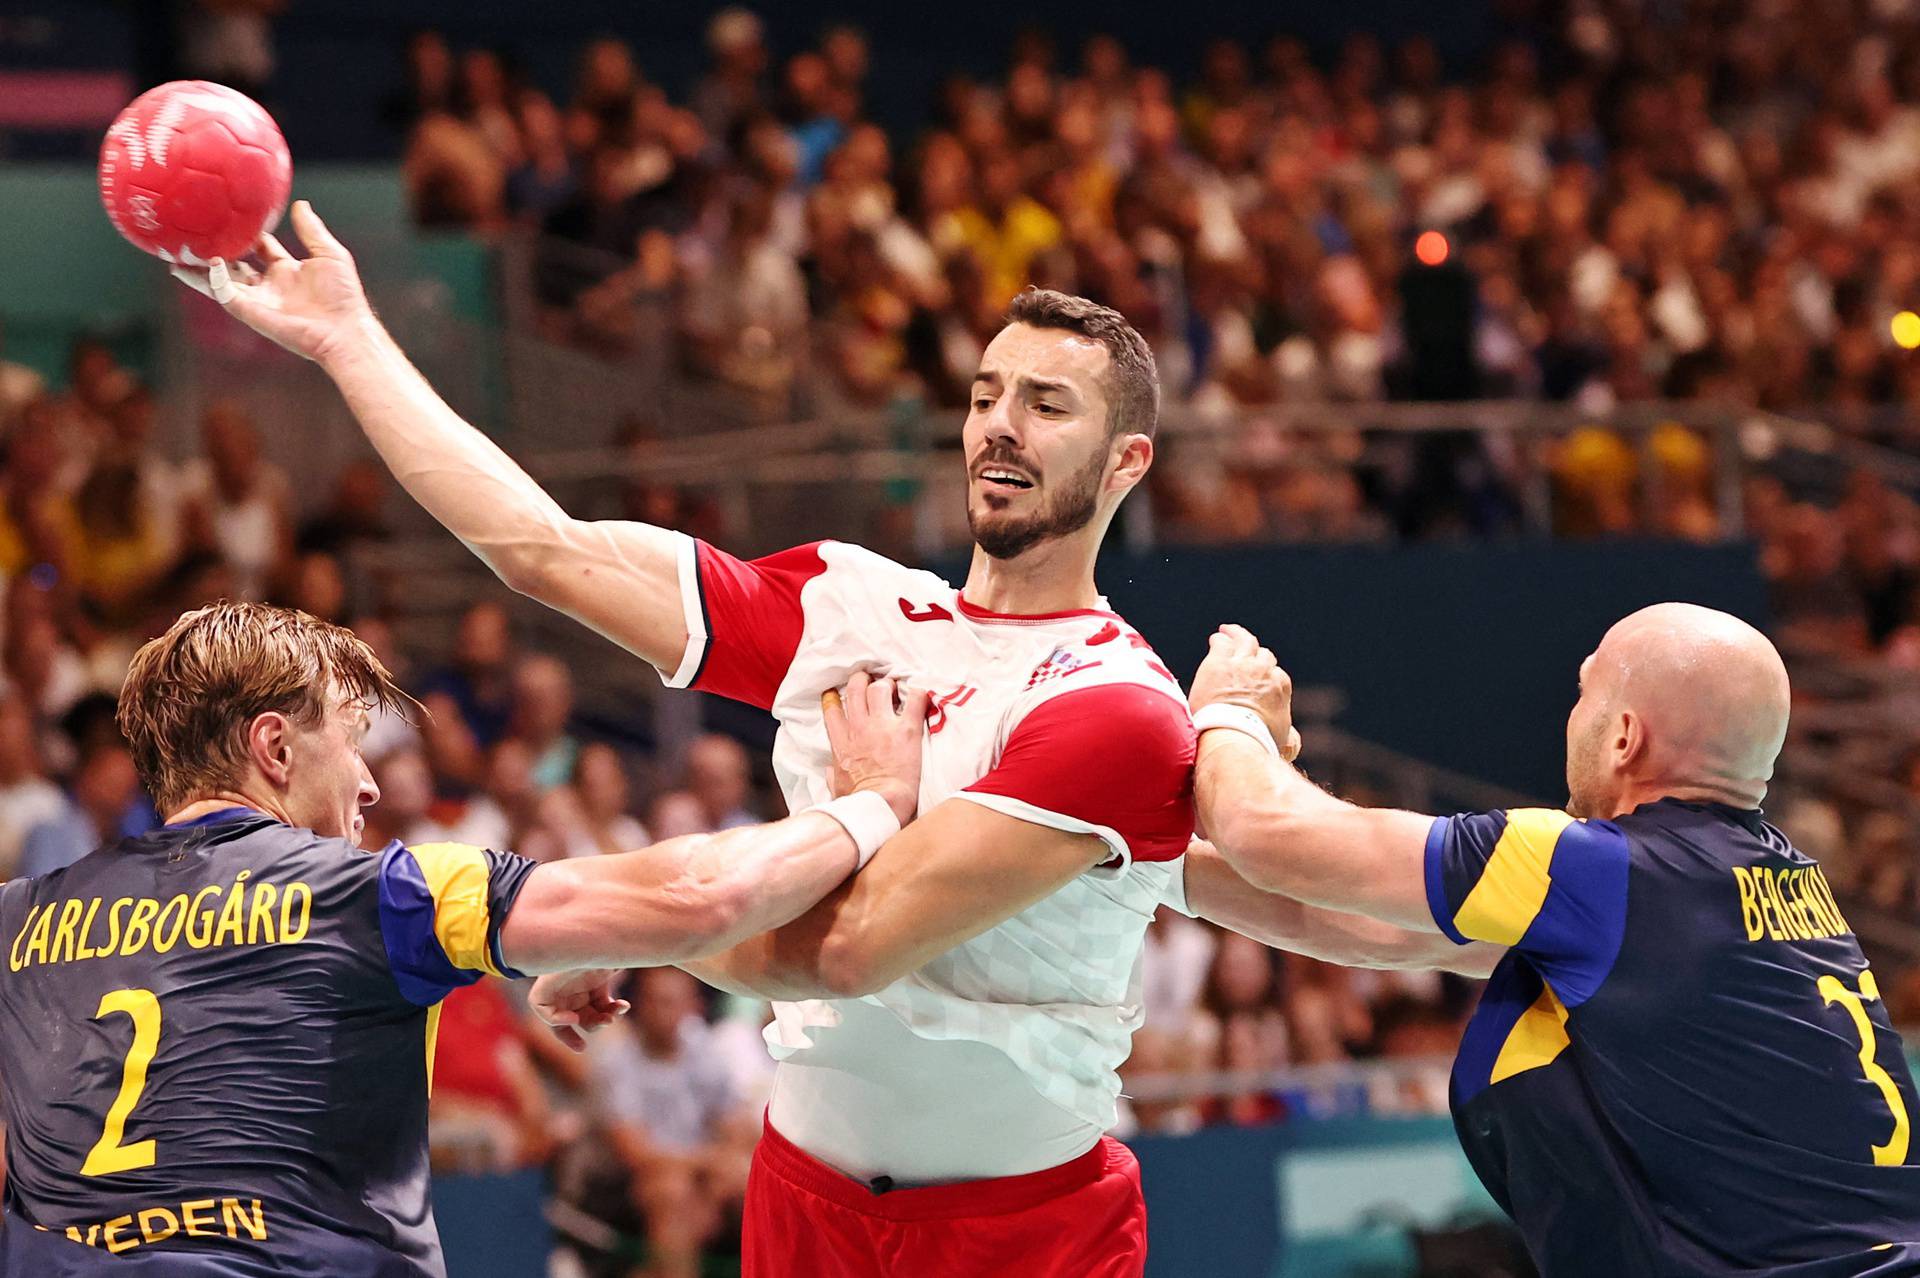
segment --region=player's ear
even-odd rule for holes
[[[1612,743],[1612,752],[1616,768],[1621,771],[1630,770],[1643,761],[1649,749],[1649,741],[1644,720],[1630,710],[1623,710],[1616,723]]]
[[[290,773],[292,748],[291,735],[292,724],[283,713],[268,710],[254,717],[247,728],[247,751],[251,761],[267,780],[277,786],[287,785]]]
[[[1114,486],[1128,491],[1142,480],[1153,462],[1154,446],[1151,437],[1140,433],[1130,433],[1121,436],[1113,442],[1118,454],[1118,462],[1112,481]]]

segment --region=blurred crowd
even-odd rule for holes
[[[679,101],[650,81],[630,45],[606,38],[583,49],[575,82],[557,97],[522,78],[504,53],[417,36],[392,119],[406,129],[407,178],[423,225],[541,231],[552,246],[541,287],[557,332],[618,350],[637,299],[670,304],[689,368],[777,406],[882,404],[901,394],[957,404],[1010,295],[1028,282],[1079,292],[1120,308],[1154,343],[1170,398],[1204,412],[1244,414],[1289,401],[1535,397],[1592,408],[1663,396],[1839,414],[1864,435],[1906,445],[1920,368],[1895,345],[1891,317],[1920,301],[1920,25],[1905,3],[1507,3],[1507,36],[1476,67],[1448,68],[1423,37],[1392,48],[1364,35],[1319,62],[1295,39],[1212,43],[1187,84],[1103,36],[1070,51],[1035,33],[1018,37],[1004,76],[929,85],[929,126],[894,137],[868,118],[864,93],[885,62],[856,28],[828,28],[813,46],[776,57],[755,14],[735,8],[713,18],[705,76]]]

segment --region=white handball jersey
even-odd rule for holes
[[[1062,1154],[1042,1167],[1083,1152],[1115,1121],[1120,1067],[1142,1017],[1140,961],[1144,932],[1193,833],[1191,785],[1197,738],[1178,682],[1136,632],[1104,608],[1015,617],[974,608],[941,578],[845,543],[821,542],[747,562],[687,537],[681,551],[681,584],[690,642],[669,681],[768,708],[780,722],[772,764],[792,810],[828,800],[831,759],[819,698],[860,670],[892,675],[933,691],[920,792],[921,811],[957,797],[1036,824],[1102,838],[1112,856],[1047,898],[865,999],[778,1004],[766,1040],[782,1065],[773,1116],[785,1135],[846,1171],[973,1176],[1032,1170],[1018,1145],[1023,1135]],[[866,1096],[858,1110],[831,1116],[850,1135],[824,1151],[780,1123],[780,1090],[793,1067],[825,1066],[806,1086],[832,1073]],[[968,1133],[985,1125],[1006,1152],[966,1153]],[[917,1079],[938,1104],[883,1105],[909,1092]]]

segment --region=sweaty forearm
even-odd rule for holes
[[[1196,915],[1268,945],[1322,961],[1353,967],[1407,970],[1441,969],[1478,977],[1490,972],[1501,951],[1486,945],[1459,946],[1438,933],[1413,931],[1357,914],[1315,906],[1257,888],[1236,871],[1214,847],[1197,841],[1188,851],[1183,866],[1187,907]]]
[[[323,363],[370,441],[408,494],[505,579],[514,576],[520,558],[558,540],[570,519],[557,503],[517,464],[481,432],[454,412],[415,368],[379,322],[369,317],[327,353]]]
[[[679,538],[677,533],[637,522],[574,520],[504,451],[453,411],[423,378],[377,321],[369,317],[327,352],[323,362],[367,436],[407,492],[514,589],[561,610],[665,671],[678,667],[688,640],[678,575]]]
[[[772,824],[673,839],[639,851],[547,864],[532,874],[502,932],[508,962],[525,973],[686,963],[720,952],[798,917],[841,883],[857,866],[857,851],[852,838],[831,816],[805,812]]]
[[[1228,863],[1256,887],[1312,905],[1356,913],[1423,931],[1437,930],[1425,905],[1422,850],[1432,819],[1405,811],[1360,808],[1322,791],[1290,764],[1276,759],[1237,732],[1204,733],[1195,776],[1196,811],[1208,837]]]

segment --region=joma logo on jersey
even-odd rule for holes
[[[945,621],[952,622],[953,614],[937,603],[932,603],[922,606],[916,606],[904,597],[898,599],[899,608],[906,619],[913,622]]]
[[[1026,684],[1028,690],[1044,682],[1069,676],[1103,664],[1098,660],[1090,660],[1065,648],[1057,648],[1031,672]]]

